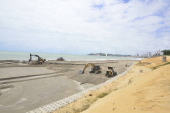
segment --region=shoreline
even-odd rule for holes
[[[33,53],[31,54],[36,54],[45,59],[48,61],[49,60],[55,60],[60,57],[63,57],[65,60],[70,61],[95,61],[98,60],[96,61],[100,60],[98,61],[103,60],[141,60],[141,58],[131,57],[126,57],[110,56],[97,56],[85,55],[81,55],[65,54],[58,54],[42,53]],[[16,52],[1,52],[0,50],[0,60],[19,60],[20,62],[24,61],[28,61],[30,56],[30,53]],[[38,58],[34,57],[32,58],[36,59]]]
[[[95,59],[97,58],[91,59],[83,59],[79,60],[81,59],[75,60],[66,60],[65,58],[65,61],[71,62],[75,62],[73,61],[77,62],[90,61],[112,61],[125,60],[130,60],[139,61],[143,59],[147,59],[145,58],[140,58],[132,57],[128,59],[124,58],[126,59]],[[22,61],[28,62],[29,60],[28,58],[27,60],[21,59],[1,59],[0,62],[24,62]],[[54,61],[58,61],[55,59],[47,59],[46,62]]]

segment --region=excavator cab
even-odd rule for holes
[[[101,73],[101,67],[97,65],[97,66],[92,67],[90,73],[97,73],[95,74]]]
[[[101,69],[103,69],[101,67],[92,63],[87,63],[89,64],[86,64],[82,72],[83,75],[85,71],[88,66],[91,66],[92,67],[90,73],[95,73],[96,74],[101,73]]]

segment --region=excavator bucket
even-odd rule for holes
[[[32,61],[32,56],[30,52],[30,57],[29,62]]]

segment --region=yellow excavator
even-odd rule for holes
[[[113,67],[108,67],[108,68],[105,75],[108,77],[112,77],[117,75],[117,71],[116,73],[113,69]]]
[[[47,60],[45,58],[44,60],[41,56],[40,58],[39,55],[34,55],[30,53],[30,56],[29,63],[31,60],[33,64],[41,64]],[[38,57],[38,60],[36,61],[32,61],[32,55],[33,56]]]
[[[90,73],[95,73],[96,74],[101,73],[101,69],[103,69],[101,67],[92,63],[87,63],[89,64],[86,64],[82,72],[83,75],[87,67],[91,66],[92,67]]]

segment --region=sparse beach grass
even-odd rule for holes
[[[164,66],[170,64],[170,62],[169,62],[162,64],[151,68],[152,70],[153,68],[153,70],[158,68],[162,66]]]
[[[100,94],[96,97],[101,98],[102,98],[106,96],[107,95],[109,94],[107,93],[102,93]]]

